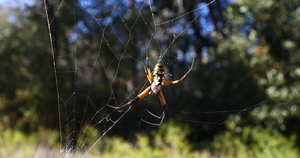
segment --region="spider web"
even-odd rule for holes
[[[152,0],[130,1],[113,0],[105,1],[81,0],[73,0],[71,4],[65,1],[53,2],[54,10],[52,14],[47,13],[54,67],[58,100],[60,131],[61,155],[66,158],[70,153],[74,156],[87,155],[101,139],[116,127],[125,116],[136,117],[138,121],[134,126],[139,125],[143,119],[150,119],[145,113],[137,114],[142,111],[161,109],[158,101],[156,107],[148,107],[152,101],[153,96],[148,96],[139,103],[123,110],[117,108],[135,97],[149,85],[144,71],[145,63],[146,48],[153,33],[155,37],[150,45],[150,66],[152,70],[154,64],[158,62],[166,63],[166,68],[171,70],[174,63],[184,61],[186,66],[174,75],[175,80],[180,78],[189,68],[198,48],[190,47],[186,50],[181,50],[178,41],[193,33],[191,25],[207,12],[208,6],[213,4],[215,0],[205,3],[201,3],[197,8],[187,12],[181,11],[179,1],[175,1],[171,10],[161,10],[152,4]],[[60,40],[53,38],[53,29],[58,29],[55,21],[65,14],[69,15],[72,22],[65,22],[72,26],[65,38],[68,45],[58,48],[54,45]],[[262,102],[240,110],[221,110],[209,112],[173,111],[185,115],[216,115],[228,113],[243,113],[266,102]],[[173,118],[178,121],[200,123],[209,125],[195,130],[190,134],[202,131],[206,128],[222,125],[229,117],[221,117],[213,122],[207,122],[200,120],[189,120],[184,118]],[[63,8],[71,8],[67,14],[63,12]],[[175,14],[174,9],[178,9],[180,14]],[[51,6],[45,1],[45,8]],[[98,133],[93,133],[93,129],[97,129]],[[204,61],[196,59],[195,63]],[[192,14],[194,18],[187,19]],[[174,77],[169,75],[169,81]],[[204,31],[210,32],[209,27]]]
[[[172,20],[159,19],[163,22],[158,23],[151,2],[147,0],[136,2],[132,1],[128,2],[116,1],[105,1],[97,3],[91,0],[81,0],[79,1],[73,1],[73,12],[75,25],[70,33],[69,42],[73,44],[68,48],[73,50],[68,54],[58,54],[54,48],[53,43],[57,39],[51,39],[58,97],[60,129],[60,136],[62,155],[67,156],[70,151],[79,150],[85,155],[91,150],[106,133],[118,123],[118,121],[131,109],[120,110],[116,108],[132,98],[145,87],[146,79],[145,77],[137,87],[131,82],[128,83],[119,72],[126,62],[134,63],[125,67],[128,69],[133,69],[142,70],[144,66],[144,60],[132,55],[130,48],[138,52],[145,52],[145,48],[147,44],[147,40],[154,33],[161,39],[173,36],[169,42],[162,47],[158,45],[160,53],[155,55],[159,62],[164,58],[175,41],[179,37],[190,27],[189,25],[200,16],[203,9],[213,2],[213,1],[190,12],[174,17],[170,15],[166,15],[166,19]],[[117,83],[122,84],[131,92],[122,102],[117,101],[115,86]],[[51,28],[59,14],[62,7],[66,7],[64,0],[57,7],[54,17],[50,17],[47,12],[49,22],[50,36],[51,37]],[[141,29],[137,27],[146,27],[146,31],[144,36],[146,40],[141,43],[137,42],[134,38],[142,35],[137,35],[135,29]],[[180,20],[189,14],[196,14],[190,22],[181,26],[176,26]],[[88,127],[90,126],[99,129],[99,134],[91,140],[86,140],[91,131]],[[88,33],[87,29],[96,29],[98,34],[97,39],[90,39]],[[105,86],[108,92],[99,92],[96,86]],[[132,16],[136,16],[131,20],[131,24],[127,23],[129,14],[137,14]],[[77,19],[78,12],[81,12],[85,19]],[[129,9],[131,4],[135,13],[125,12]],[[111,45],[112,40],[117,41],[116,47]],[[81,51],[78,47],[83,45],[87,45]],[[141,75],[139,74],[133,74],[133,78]],[[102,8],[104,13],[99,13]],[[44,7],[48,7],[46,1]],[[144,23],[140,26],[137,23]],[[85,20],[89,19],[89,24]],[[83,126],[85,123],[89,126]],[[80,135],[83,138],[79,139]],[[145,54],[141,56],[144,58]]]

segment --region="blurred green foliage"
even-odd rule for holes
[[[135,122],[139,121],[146,106],[136,106],[133,113],[128,113],[126,120],[118,125],[118,129],[109,138],[105,137],[91,152],[92,155],[101,155],[109,157],[127,156],[156,157],[194,157],[206,155],[210,157],[295,157],[299,155],[300,112],[299,108],[300,68],[300,49],[299,45],[300,33],[300,2],[296,1],[269,0],[265,1],[255,0],[236,0],[232,2],[218,0],[209,6],[209,14],[202,18],[211,22],[212,31],[205,35],[205,27],[196,20],[189,29],[193,34],[183,33],[174,43],[162,61],[168,64],[167,70],[177,79],[189,68],[190,63],[187,57],[177,58],[178,52],[185,55],[191,48],[197,52],[196,62],[193,70],[181,84],[163,89],[169,108],[167,118],[175,121],[163,124],[158,131],[142,131],[133,142],[128,143],[128,138],[136,133]],[[99,17],[106,17],[111,15],[112,11],[104,1],[95,1],[92,7],[84,9],[75,1],[61,3],[49,2],[48,6],[52,29],[53,43],[58,71],[66,71],[72,73],[57,73],[60,97],[57,97],[48,31],[42,3],[36,1],[33,6],[0,7],[0,74],[0,156],[6,157],[13,156],[18,157],[19,151],[31,158],[33,154],[27,151],[36,149],[43,140],[52,146],[59,141],[56,133],[62,128],[69,126],[74,133],[87,129],[88,133],[70,138],[63,133],[59,136],[78,141],[79,148],[98,137],[98,128],[87,126],[99,122],[92,120],[98,105],[113,104],[114,100],[107,100],[112,97],[120,102],[137,91],[146,77],[142,68],[145,56],[144,49],[154,31],[152,18],[142,20],[139,16],[152,17],[148,7],[138,10],[126,7],[125,3],[118,3],[118,13],[127,17],[122,19],[117,14],[111,17],[111,25],[116,26],[118,30],[107,27],[104,34],[107,44],[101,44],[101,63],[93,68],[91,81],[87,77],[91,72],[82,67],[91,67],[100,47],[101,36],[103,29],[99,23],[89,15],[88,9],[98,10]],[[198,7],[198,1],[186,1],[176,9],[171,1],[159,1],[153,0],[153,11],[158,21],[167,21],[172,17],[180,17],[182,8],[185,13],[193,11]],[[165,30],[166,34],[152,43],[150,59],[153,66],[161,50],[169,45],[174,35]],[[184,27],[192,21],[194,14],[190,14],[181,21],[172,21],[174,26]],[[77,30],[78,37],[85,39],[76,41],[76,48],[71,38],[74,30],[79,24],[84,25],[86,30]],[[95,104],[87,103],[86,98],[76,94],[76,99],[67,100],[75,91],[85,95],[89,86],[89,97]],[[223,118],[234,118],[213,128],[209,128],[209,122],[215,123]],[[147,106],[156,108],[158,103],[147,98]],[[169,25],[155,26],[156,31],[169,29]],[[74,66],[76,62],[81,64],[74,76]],[[188,125],[179,127],[179,120],[187,121]],[[72,119],[68,115],[75,109],[77,110]],[[58,106],[61,107],[61,121],[58,115]],[[76,61],[70,56],[76,51]],[[122,56],[117,59],[115,55],[121,52]],[[113,77],[117,71],[117,78],[111,82]],[[58,98],[64,105],[57,105]],[[69,119],[76,123],[65,123]],[[126,43],[122,39],[132,39]],[[140,6],[141,2],[137,1],[135,5]],[[217,110],[221,113],[209,113]],[[66,124],[59,126],[59,121]],[[43,137],[35,137],[37,133]],[[132,26],[132,30],[127,30]],[[226,113],[221,111],[231,111]]]
[[[219,155],[222,157],[228,157],[245,158],[249,157],[262,158],[279,158],[286,157],[295,158],[299,157],[299,152],[295,144],[296,140],[296,137],[287,138],[283,135],[276,131],[272,131],[270,132],[265,129],[256,127],[249,127],[238,127],[234,130],[225,132],[223,135],[216,136],[212,146],[215,148],[214,154]]]
[[[295,135],[288,138],[276,131],[268,131],[261,127],[256,127],[246,126],[242,127],[237,125],[236,122],[241,119],[238,115],[228,120],[226,126],[228,130],[223,134],[216,135],[213,141],[209,143],[203,148],[199,148],[190,143],[184,136],[190,133],[189,127],[186,125],[179,125],[173,122],[174,121],[166,122],[162,127],[148,135],[142,134],[140,133],[136,135],[136,139],[133,142],[127,141],[119,137],[104,137],[99,144],[98,144],[85,156],[90,157],[94,157],[98,155],[102,157],[141,157],[145,158],[150,157],[168,157],[173,158],[186,157],[184,158],[191,157],[195,158],[198,157],[230,157],[245,158],[249,157],[262,158],[277,158],[286,157],[295,158],[299,157],[299,151],[298,151],[295,143],[296,139]],[[86,127],[92,134],[80,139],[85,139],[92,140],[96,137],[97,129],[90,127]],[[79,155],[82,153],[76,153]]]
[[[113,157],[141,157],[145,158],[150,157],[166,157],[175,158],[184,157],[186,158],[191,157],[195,158],[199,157],[209,157],[213,158],[218,157],[236,157],[240,158],[247,157],[253,157],[258,158],[262,157],[266,158],[281,157],[287,156],[291,158],[295,158],[299,156],[299,151],[296,149],[294,136],[288,138],[284,136],[277,131],[269,132],[260,127],[241,127],[236,125],[235,121],[241,118],[235,117],[226,122],[228,131],[223,134],[216,135],[212,143],[207,143],[205,148],[199,148],[195,146],[184,137],[190,131],[188,125],[179,125],[173,122],[174,121],[166,122],[162,127],[148,135],[140,133],[136,135],[135,140],[131,142],[115,136],[109,137],[105,136],[85,157],[91,158],[100,156],[109,158]],[[0,157],[7,157],[23,158],[30,157],[46,157],[50,158],[58,157],[59,153],[57,142],[59,136],[58,132],[41,129],[38,132],[27,135],[15,130],[7,130],[1,129],[0,134]],[[85,128],[91,134],[80,137],[78,147],[83,146],[82,139],[88,139],[84,142],[91,142],[96,138],[98,130],[90,126]],[[77,152],[75,153],[71,153],[66,157],[81,156],[83,153]]]
[[[143,158],[152,157],[168,157],[172,158],[187,157],[193,157],[193,153],[191,151],[191,147],[188,142],[183,136],[188,133],[188,128],[185,126],[179,126],[172,122],[166,122],[164,126],[157,131],[149,135],[142,134],[138,134],[136,137],[137,140],[132,144],[120,138],[105,138],[102,142],[100,148],[102,148],[103,152],[100,152],[101,157],[145,157]]]
[[[286,157],[295,158],[299,157],[299,151],[296,146],[296,134],[289,137],[286,137],[276,130],[269,131],[263,127],[255,126],[257,127],[245,126],[240,126],[236,124],[236,120],[241,119],[237,116],[227,121],[226,125],[228,130],[223,134],[215,136],[214,140],[212,143],[213,148],[215,149],[213,153],[220,157],[230,157],[245,158],[249,157],[262,158],[277,158]]]
[[[57,127],[58,117],[57,112],[57,106],[53,106],[56,102],[56,94],[52,92],[55,91],[55,83],[53,83],[53,74],[48,72],[53,72],[53,68],[51,64],[44,64],[47,63],[52,63],[50,54],[45,53],[49,50],[48,46],[49,42],[45,37],[47,26],[44,22],[43,11],[39,10],[35,6],[24,9],[23,6],[18,6],[7,8],[5,6],[1,6],[0,16],[0,25],[1,29],[0,38],[1,43],[0,50],[1,65],[0,70],[1,74],[0,79],[0,127],[19,129],[27,133],[38,131],[41,122],[45,128],[52,128]]]
[[[40,129],[36,132],[28,134],[25,134],[21,131],[11,129],[7,129],[0,127],[0,157],[6,158],[7,157],[19,158],[38,157],[46,157],[51,158],[58,157],[59,155],[59,147],[57,141],[59,137],[59,133],[56,131],[52,131],[44,129]]]

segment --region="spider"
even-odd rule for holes
[[[146,49],[146,67],[145,69],[146,75],[150,84],[146,89],[136,96],[136,97],[125,104],[118,107],[119,108],[127,108],[127,107],[131,108],[131,106],[139,101],[149,94],[157,94],[163,108],[163,111],[160,117],[154,114],[147,110],[148,113],[157,118],[161,120],[158,124],[146,121],[147,120],[141,120],[144,122],[153,125],[160,126],[163,122],[167,108],[167,104],[162,91],[161,86],[178,84],[180,82],[190,73],[193,68],[194,60],[194,55],[192,61],[191,66],[187,72],[178,80],[170,81],[166,81],[165,78],[165,68],[164,64],[160,63],[156,64],[153,71],[151,76],[151,70],[149,64],[149,47],[153,37],[155,33],[151,38]]]

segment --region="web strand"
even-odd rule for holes
[[[71,32],[73,43],[72,54],[61,55],[56,57],[53,42],[51,31],[51,24],[59,15],[62,5],[64,1],[61,2],[53,17],[48,16],[46,0],[44,1],[51,47],[57,94],[60,132],[60,147],[67,156],[72,150],[79,150],[85,157],[110,130],[131,110],[134,105],[130,106],[124,110],[120,110],[119,106],[124,104],[141,92],[148,85],[145,73],[136,85],[127,83],[127,78],[122,75],[123,68],[129,65],[129,61],[138,63],[132,67],[141,72],[146,60],[143,55],[134,55],[126,50],[129,49],[133,52],[137,50],[142,54],[145,52],[147,46],[151,48],[152,44],[146,39],[135,42],[135,36],[139,36],[151,38],[151,34],[154,34],[153,39],[162,53],[158,59],[158,62],[162,62],[165,57],[170,56],[170,51],[178,38],[182,37],[185,32],[189,29],[191,24],[197,20],[202,13],[203,9],[217,0],[211,1],[205,5],[171,19],[160,22],[156,22],[155,12],[150,0],[145,0],[138,4],[134,1],[130,1],[134,8],[138,10],[137,16],[132,21],[132,25],[126,23],[127,18],[119,7],[123,1],[107,1],[106,4],[109,10],[106,17],[101,17],[98,12],[89,6],[88,1],[86,5],[81,1],[73,1],[73,18],[75,25]],[[160,45],[160,39],[155,37],[161,37],[168,36],[168,30],[159,28],[166,24],[174,25],[176,21],[189,15],[197,13],[195,17],[184,26],[176,36],[173,31],[173,37],[170,43],[163,46]],[[91,18],[91,23],[95,23],[98,31],[97,39],[90,40],[88,33],[84,33],[86,28],[95,29],[87,25],[89,23],[81,23],[80,13],[87,18]],[[118,98],[123,94],[118,94],[116,86],[128,84],[133,90],[122,101]],[[98,94],[95,87],[106,86],[108,95],[100,99],[102,94]],[[67,82],[61,87],[59,87],[59,79],[63,79],[70,74],[73,74],[71,83]],[[138,34],[134,34],[141,22],[146,29],[147,33],[142,35]],[[182,79],[192,70],[196,56],[194,51],[190,65]],[[74,67],[67,69],[65,65],[65,60],[70,57],[74,61]],[[99,133],[89,141],[88,136],[92,136],[92,131],[90,127],[98,129]],[[144,15],[144,11],[149,11],[152,18],[149,24],[149,17]],[[145,111],[149,111],[150,115],[162,119],[146,108]],[[225,121],[219,120],[210,124],[217,125]],[[128,36],[123,35],[118,30],[124,29]],[[114,24],[114,19],[121,20],[119,25]],[[63,88],[64,86],[71,89],[71,94]],[[100,103],[98,102],[106,99],[106,104]],[[135,78],[141,73],[135,72]],[[113,45],[115,41],[120,45]],[[187,119],[183,121],[194,122]],[[75,151],[73,156],[78,156]],[[83,50],[80,46],[86,46]],[[226,111],[218,111],[223,114]],[[60,93],[65,94],[60,97]],[[83,14],[80,9],[85,11]],[[175,63],[178,59],[171,62]],[[121,28],[115,28],[120,25]],[[162,29],[161,33],[158,29]],[[79,130],[77,126],[81,126]],[[123,84],[116,84],[119,82]],[[105,92],[101,91],[104,95]]]
[[[58,83],[56,67],[55,57],[55,53],[53,45],[52,35],[51,30],[51,26],[49,17],[48,13],[47,0],[44,0],[44,6],[46,17],[48,29],[50,44],[52,57],[54,73],[55,82],[56,86],[57,102],[59,117],[59,125],[60,141],[60,148],[61,150],[62,146],[61,142],[63,141],[61,135],[62,137],[62,131],[61,126],[62,128],[61,122],[61,118],[60,114],[61,116],[60,105],[60,99]],[[52,20],[51,19],[51,24],[53,19],[54,21],[55,16],[54,16]]]

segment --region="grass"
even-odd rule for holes
[[[224,133],[216,136],[213,142],[207,145],[206,149],[198,149],[183,137],[189,132],[189,127],[182,125],[178,125],[173,122],[168,122],[161,126],[158,131],[154,131],[150,134],[136,134],[136,142],[129,142],[119,137],[105,137],[84,157],[92,158],[96,157],[109,158],[125,158],[130,157],[153,158],[182,158],[191,158],[204,157],[208,158],[227,157],[234,157],[241,158],[245,157],[264,158],[282,157],[297,158],[299,154],[299,149],[295,147],[296,137],[287,138],[276,131],[272,131],[270,132],[262,128],[250,127],[238,127],[239,131],[234,128],[229,129]],[[42,129],[38,132],[28,135],[16,130],[0,129],[0,157],[26,158],[31,157],[55,158],[59,157],[59,146],[58,144],[59,136],[58,132]],[[70,154],[64,157],[81,157],[81,153],[68,153]],[[93,140],[94,135],[90,134],[91,139],[83,138],[86,140]],[[93,132],[90,132],[96,134],[97,130],[90,127]],[[79,142],[83,139],[79,137]]]

